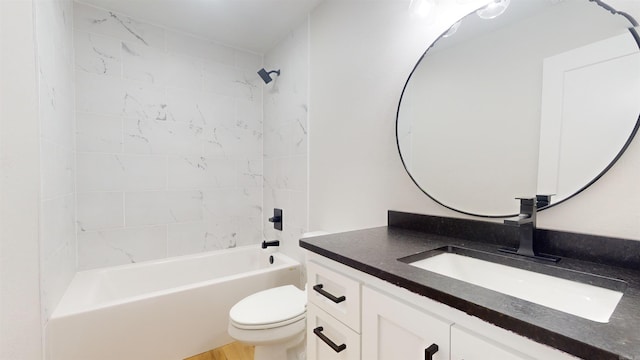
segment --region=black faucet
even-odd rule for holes
[[[502,252],[523,256],[531,258],[549,261],[558,262],[560,258],[552,256],[540,254],[536,251],[535,246],[536,216],[538,199],[534,198],[516,198],[520,200],[520,214],[516,217],[503,220],[505,225],[516,226],[519,228],[519,246],[517,249],[511,248],[499,248],[498,250]]]
[[[268,221],[273,223],[274,225],[274,229],[282,231],[283,229],[283,211],[282,209],[274,208],[274,216],[269,218]]]
[[[261,249],[266,249],[267,247],[274,246],[279,246],[280,244],[281,243],[277,240],[272,240],[274,241],[263,241],[261,247],[263,248]]]
[[[537,209],[540,209],[544,207],[549,206],[551,203],[551,197],[555,195],[556,194],[550,194],[548,195],[536,195],[536,205]]]

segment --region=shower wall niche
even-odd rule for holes
[[[74,34],[76,82],[76,159],[78,270],[123,264],[256,243],[262,241],[262,170],[263,166],[262,85],[256,72],[263,64],[262,55],[235,49],[84,4],[74,3]]]

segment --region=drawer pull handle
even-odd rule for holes
[[[427,348],[425,350],[425,360],[431,360],[433,359],[433,355],[438,352],[439,348],[437,344],[434,343]]]
[[[315,328],[313,331],[316,336],[317,336],[324,342],[328,345],[337,353],[338,353],[346,349],[346,344],[337,345],[330,339],[325,335],[322,333],[323,329],[323,327],[322,326]]]
[[[323,286],[322,284],[318,284],[313,286],[314,290],[332,301],[337,304],[346,300],[346,297],[344,296],[337,297],[331,294],[324,290],[323,291]]]

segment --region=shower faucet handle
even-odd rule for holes
[[[282,209],[275,208],[273,217],[268,218],[268,221],[274,224],[274,229],[282,231],[283,225],[283,214]]]

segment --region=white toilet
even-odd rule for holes
[[[292,285],[288,285],[260,291],[245,298],[232,307],[229,313],[230,320],[228,327],[228,332],[231,337],[243,343],[255,345],[254,360],[301,360],[305,358],[306,313],[306,305],[307,299],[306,292]]]

